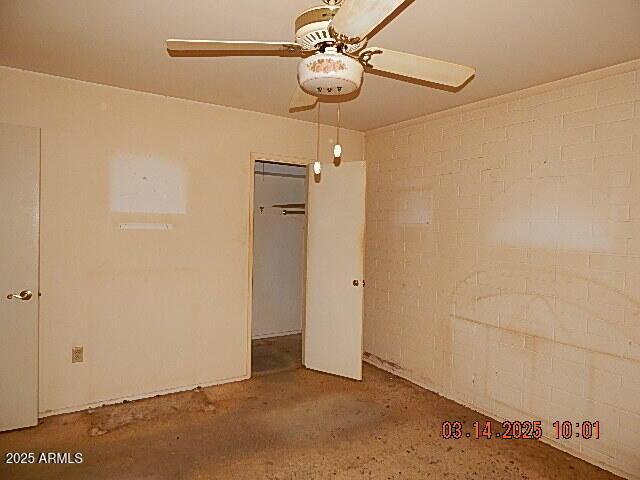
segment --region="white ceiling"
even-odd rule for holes
[[[297,58],[171,58],[165,53],[164,39],[171,37],[224,39],[293,40],[293,21],[304,9],[320,4],[321,0],[115,0],[0,0],[0,64],[117,86],[309,120],[314,113],[289,114],[287,108],[296,80]],[[640,57],[640,0],[417,0],[375,37],[370,44],[470,65],[477,68],[477,77],[459,93],[450,93],[370,75],[366,77],[361,95],[344,106],[342,118],[345,126],[362,131]],[[323,120],[328,122],[335,105],[324,109]]]

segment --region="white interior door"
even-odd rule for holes
[[[29,426],[37,424],[38,404],[38,282],[40,133],[40,129],[0,124],[0,205],[2,209],[2,221],[0,227],[0,431]]]
[[[309,180],[307,209],[308,215],[306,290],[306,313],[304,331],[304,363],[307,368],[360,380],[362,376],[362,343],[364,247],[365,209],[365,162],[344,162],[337,167],[330,163],[323,164],[320,181],[316,181],[310,169],[308,174]]]

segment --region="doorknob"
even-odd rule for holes
[[[357,279],[352,281],[354,287],[355,286],[357,287],[359,285],[359,281]]]
[[[7,295],[7,299],[17,299],[21,300],[26,301],[32,298],[33,294],[30,290],[24,290],[17,294],[9,294]]]

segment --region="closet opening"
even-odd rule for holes
[[[296,369],[302,366],[303,327],[305,312],[305,292],[307,171],[305,166],[266,160],[255,160],[253,176],[253,218],[251,340],[251,375],[262,375]]]

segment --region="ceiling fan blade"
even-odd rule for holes
[[[366,37],[404,4],[409,4],[414,0],[344,0],[337,13],[330,23],[331,27],[337,34],[354,39],[362,40]]]
[[[311,109],[315,107],[318,101],[318,97],[312,95],[307,93],[298,85],[293,95],[290,102],[289,111],[292,113],[298,112]]]
[[[475,75],[475,68],[439,60],[391,50],[378,48],[370,48],[363,51],[365,54],[372,53],[368,61],[370,67],[366,70],[372,73],[394,77],[407,81],[416,80],[420,82],[443,85],[449,87],[458,88],[464,85],[469,79]]]
[[[296,43],[284,42],[269,42],[235,41],[193,40],[168,39],[166,43],[168,52],[170,56],[179,57],[192,57],[241,56],[300,56],[302,51],[302,47]]]

